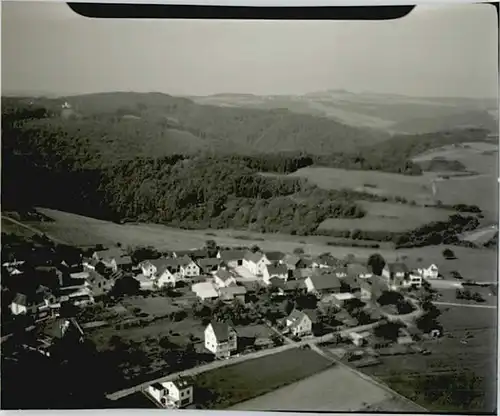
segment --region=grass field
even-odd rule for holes
[[[319,412],[344,412],[359,411],[369,407],[377,407],[382,411],[394,411],[407,412],[416,410],[378,386],[360,377],[345,367],[336,366],[332,368],[277,390],[233,406],[230,410],[245,411],[286,411],[293,412],[298,411]]]
[[[207,372],[196,377],[195,382],[199,390],[194,394],[198,395],[197,402],[205,408],[218,409],[226,409],[240,402],[251,399],[325,370],[331,366],[331,361],[310,350],[292,349],[284,352]]]
[[[432,203],[431,180],[435,175],[430,173],[420,176],[410,176],[373,171],[349,170],[324,167],[305,167],[289,175],[295,177],[302,177],[307,179],[321,188],[328,189],[339,189],[346,188],[375,194],[384,196],[403,197],[409,200],[415,200],[418,204]]]
[[[423,346],[433,352],[426,356],[416,354],[383,358],[383,364],[375,367],[368,367],[362,370],[367,374],[376,376],[398,392],[422,405],[432,411],[453,411],[462,410],[470,413],[475,411],[490,412],[494,411],[496,388],[496,347],[498,323],[496,309],[481,309],[462,307],[442,307],[442,314],[439,318],[444,328],[445,336],[437,340],[428,342]],[[416,388],[416,380],[427,375],[437,379],[443,375],[456,374],[464,371],[469,371],[479,378],[479,384],[476,388],[479,395],[472,406],[468,408],[460,409],[445,402],[433,403],[428,401]],[[468,333],[472,335],[465,344],[461,342]],[[424,374],[421,369],[426,369]]]
[[[367,231],[382,231],[401,232],[414,229],[432,221],[445,221],[454,211],[436,208],[413,206],[402,204],[391,203],[371,202],[364,201],[360,203],[367,213],[365,217],[357,219],[346,219],[334,218],[323,221],[318,228],[318,230],[326,230],[330,229],[339,230],[353,230],[357,229]]]

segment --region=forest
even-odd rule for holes
[[[412,175],[422,174],[421,168],[408,159],[432,145],[453,141],[474,140],[484,136],[484,132],[399,137],[350,152],[333,152],[320,155],[296,150],[264,153],[251,152],[247,154],[226,152],[201,151],[181,153],[163,152],[148,146],[158,123],[148,123],[149,132],[124,127],[117,130],[108,121],[126,124],[130,121],[116,121],[119,114],[128,113],[120,106],[113,114],[96,112],[69,120],[59,114],[55,106],[33,105],[25,101],[8,99],[2,109],[2,202],[5,209],[25,209],[38,205],[118,222],[138,220],[172,225],[183,228],[230,228],[264,232],[281,232],[300,235],[312,234],[325,218],[362,218],[365,214],[357,200],[387,201],[387,198],[353,190],[322,190],[303,179],[284,176],[312,163],[349,169],[379,170]],[[181,100],[170,107],[179,110],[179,105],[192,105]],[[138,104],[135,110],[144,114],[147,109]],[[240,120],[241,130],[245,127],[245,117]],[[265,171],[282,175],[262,175]]]

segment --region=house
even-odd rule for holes
[[[372,271],[367,267],[364,265],[357,263],[347,264],[347,269],[348,275],[350,275],[354,276],[359,279],[368,279],[372,277],[373,275]]]
[[[160,273],[165,269],[177,263],[170,258],[166,258],[162,257],[157,259],[146,260],[140,263],[139,266],[141,270],[143,275],[147,277],[153,277]]]
[[[316,274],[306,278],[305,283],[308,293],[312,293],[316,295],[316,296],[320,296],[331,293],[340,293],[341,289],[341,283],[338,277],[334,274],[330,273],[324,274]]]
[[[113,258],[110,263],[110,268],[114,271],[116,271],[120,269],[123,270],[128,271],[132,269],[133,263],[132,258],[129,256],[123,256],[121,257]],[[103,263],[106,265],[106,262]]]
[[[409,272],[407,266],[403,263],[389,263],[385,265],[385,266],[382,272],[382,276],[386,281],[387,283],[392,284],[398,284],[398,282],[402,282],[407,276]]]
[[[200,269],[200,273],[203,274],[210,274],[214,272],[218,271],[221,266],[222,262],[222,260],[217,258],[203,258],[197,261],[197,263]]]
[[[295,308],[287,318],[285,322],[287,330],[294,336],[301,337],[312,334],[312,321],[310,317],[305,313],[296,309]]]
[[[265,255],[268,260],[273,264],[279,263],[280,262],[286,257],[284,253],[277,251],[272,251],[268,252],[265,252]]]
[[[175,287],[178,281],[181,277],[181,269],[178,259],[168,258],[160,258],[153,260],[147,260],[140,263],[140,267],[144,276],[154,280],[156,287],[161,288],[167,286]],[[148,286],[145,283],[144,286]]]
[[[219,288],[219,296],[221,300],[226,301],[232,301],[236,299],[242,303],[245,303],[247,290],[244,286],[240,286],[234,285],[235,286],[223,287]]]
[[[221,259],[228,267],[234,268],[243,265],[244,255],[245,257],[245,251],[241,250],[222,250],[217,254],[217,258]]]
[[[288,254],[282,259],[281,263],[285,265],[286,266],[288,270],[292,271],[298,269],[301,261],[301,259],[299,256],[292,254]]]
[[[305,279],[297,280],[288,280],[286,281],[282,279],[277,277],[270,278],[269,285],[272,287],[276,294],[282,296],[288,293],[293,292],[297,290],[301,290],[305,289]]]
[[[418,289],[422,287],[423,279],[422,275],[418,273],[416,273],[410,272],[410,273],[406,281],[408,286],[414,288]]]
[[[208,299],[211,300],[216,299],[220,296],[214,283],[210,282],[203,282],[197,283],[192,285],[191,289],[196,295],[199,298],[203,301]]]
[[[35,292],[35,298],[37,299],[37,303],[42,304],[46,306],[57,303],[57,299],[51,289],[43,285],[39,285]]]
[[[334,274],[337,278],[342,279],[346,277],[347,277],[348,273],[347,267],[343,266],[342,267],[338,267],[336,268],[331,272],[330,273]]]
[[[29,306],[28,302],[28,298],[25,294],[19,293],[17,293],[11,303],[10,306],[11,313],[14,315],[22,315],[27,314]]]
[[[237,351],[237,332],[227,323],[213,321],[206,327],[204,335],[205,335],[205,348],[214,354],[218,358],[229,358],[233,352]]]
[[[193,252],[193,250],[176,250],[172,252],[173,259],[174,258],[178,258],[187,257],[192,258]]]
[[[429,279],[434,280],[439,278],[439,271],[438,267],[434,264],[433,264],[427,268],[418,268],[417,270],[417,274],[419,274],[422,278],[426,280]]]
[[[243,266],[247,268],[253,275],[258,276],[263,275],[263,271],[265,267],[271,263],[263,253],[259,252],[254,253],[249,251],[245,255],[243,261]]]
[[[214,275],[214,281],[217,287],[221,288],[222,287],[227,287],[236,284],[236,280],[234,276],[228,271],[224,269],[219,269]]]
[[[180,269],[180,273],[183,278],[195,277],[200,275],[200,267],[189,257],[185,255],[176,259]]]
[[[106,266],[112,268],[111,263],[113,259],[117,259],[123,256],[124,252],[121,248],[117,247],[113,247],[113,248],[101,250],[95,250],[92,256],[93,259],[102,261]]]
[[[344,263],[342,261],[334,257],[327,253],[325,253],[312,260],[312,267],[315,268],[331,268],[340,266]]]
[[[113,288],[114,284],[114,280],[108,279],[99,273],[95,271],[90,271],[89,273],[88,282],[92,291],[93,296],[101,296],[107,294]]]
[[[353,344],[359,347],[364,345],[369,341],[367,340],[371,337],[371,333],[367,331],[363,332],[359,332],[361,333],[355,332],[350,332],[348,335],[351,340],[352,340]]]
[[[154,383],[146,388],[146,393],[150,395],[159,405],[165,408],[172,409],[185,408],[193,403],[193,385],[185,380],[181,379],[177,379],[177,380],[160,383]]]
[[[107,267],[100,260],[93,257],[91,258],[87,258],[83,259],[83,263],[84,269],[89,270],[95,270],[100,271],[97,269],[101,268],[100,269]]]
[[[356,296],[351,293],[334,293],[329,296],[329,300],[338,307],[343,308],[346,302],[348,301],[356,298]]]
[[[263,279],[266,284],[270,284],[270,279],[275,278],[277,278],[282,279],[286,281],[288,278],[288,271],[287,266],[283,264],[278,264],[280,265],[268,265],[264,267],[263,272]]]

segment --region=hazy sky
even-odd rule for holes
[[[176,95],[201,95],[226,92],[236,92],[260,94],[292,94],[331,89],[395,93],[422,96],[496,97],[498,93],[498,25],[494,7],[486,5],[419,6],[408,16],[400,20],[373,22],[337,21],[271,22],[267,21],[111,20],[95,20],[77,16],[63,3],[11,3],[2,1],[2,91],[7,92],[31,92],[66,94],[108,91],[158,91]]]

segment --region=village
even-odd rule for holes
[[[18,347],[50,357],[57,340],[71,337],[77,344],[103,327],[110,330],[165,325],[186,322],[185,326],[169,331],[169,343],[177,337],[188,339],[186,348],[177,363],[160,362],[153,381],[111,392],[108,398],[118,399],[139,391],[159,408],[187,408],[197,406],[195,375],[208,369],[218,368],[291,349],[310,349],[324,356],[323,346],[329,347],[331,361],[342,361],[354,368],[379,365],[381,356],[403,354],[431,354],[418,344],[420,340],[438,338],[444,334],[432,302],[438,298],[434,286],[453,285],[461,294],[460,283],[442,279],[437,265],[433,264],[412,268],[402,262],[388,263],[377,253],[364,261],[352,257],[338,259],[328,252],[316,257],[305,255],[300,249],[293,253],[266,252],[257,247],[221,248],[209,240],[204,248],[160,253],[148,248],[96,247],[85,252],[71,247],[56,250],[56,255],[36,255],[36,249],[28,259],[19,258],[14,249],[9,253],[10,260],[2,265],[2,289],[12,297],[9,303],[10,319],[4,317],[3,340],[20,330],[33,334]],[[138,299],[143,307],[131,307],[136,316],[108,322],[109,310],[122,310]],[[164,308],[164,314],[152,310]]]

